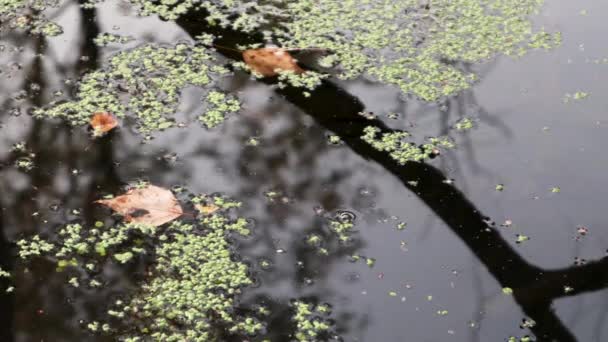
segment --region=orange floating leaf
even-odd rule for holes
[[[205,216],[210,215],[214,213],[220,209],[220,207],[214,204],[202,205],[204,204],[199,204],[195,205],[195,207],[199,212]]]
[[[148,224],[155,226],[159,226],[180,217],[183,213],[182,208],[172,192],[166,189],[152,185],[149,185],[144,188],[136,189],[132,189],[123,195],[110,199],[97,200],[96,202],[109,207],[124,217],[127,222],[132,222]]]
[[[268,47],[264,48],[246,50],[242,53],[244,61],[253,71],[260,74],[265,77],[277,76],[278,71],[291,71],[297,74],[301,74],[305,71],[297,65],[297,61],[284,49],[276,47]]]
[[[113,115],[107,112],[95,112],[90,120],[90,124],[93,129],[93,136],[101,136],[114,128],[119,124]]]

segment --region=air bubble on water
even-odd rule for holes
[[[373,193],[370,189],[366,188],[362,188],[359,190],[359,194],[363,196],[369,196],[373,195]]]
[[[166,163],[173,164],[177,162],[178,158],[178,157],[176,153],[168,153],[164,155],[163,154],[162,158]]]
[[[335,219],[341,222],[354,222],[356,218],[356,216],[353,212],[346,210],[337,210],[335,214]]]

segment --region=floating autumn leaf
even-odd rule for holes
[[[101,136],[108,132],[117,126],[118,122],[112,114],[105,112],[95,112],[90,120],[90,124],[93,129],[93,135],[96,137]]]
[[[158,226],[171,221],[179,217],[183,214],[183,210],[172,192],[166,189],[152,185],[149,185],[143,188],[132,189],[123,195],[110,199],[98,200],[96,202],[107,206],[124,217],[127,222],[133,222],[153,225]]]
[[[265,48],[251,49],[243,51],[242,55],[245,63],[255,72],[265,77],[277,76],[278,71],[291,71],[297,74],[304,73],[304,70],[298,66],[297,61],[284,49],[276,47],[267,47]]]

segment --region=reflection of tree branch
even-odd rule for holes
[[[526,293],[531,297],[539,298],[540,297],[555,299],[562,297],[573,296],[583,293],[605,289],[608,285],[608,256],[601,259],[588,263],[582,266],[575,266],[556,270],[544,271],[542,275],[539,275],[537,280],[526,289]],[[564,289],[567,285],[568,289]]]
[[[80,58],[77,70],[80,72],[96,69],[99,63],[99,57],[100,53],[98,48],[94,42],[94,38],[98,35],[100,31],[97,23],[96,14],[96,9],[94,8],[83,7],[82,5],[86,3],[86,0],[78,0],[80,5],[82,36],[83,41],[81,43],[81,56],[85,57],[84,59]]]
[[[403,185],[414,193],[445,222],[448,227],[463,241],[503,287],[514,288],[514,298],[528,316],[538,323],[531,330],[541,340],[575,341],[573,334],[564,326],[551,307],[552,300],[564,296],[564,286],[572,286],[574,290],[570,295],[602,289],[608,286],[608,275],[605,271],[608,259],[603,259],[583,267],[575,267],[554,271],[546,271],[529,263],[519,255],[494,227],[489,225],[486,217],[455,187],[443,182],[446,178],[441,171],[431,165],[424,163],[411,162],[404,166],[397,163],[385,153],[377,151],[360,139],[364,128],[371,125],[380,128],[383,134],[393,132],[380,120],[369,120],[357,114],[365,109],[357,99],[331,83],[325,82],[308,97],[304,97],[300,89],[288,89],[278,90],[285,98],[316,119],[319,124],[339,135],[352,150],[364,158],[377,162],[401,181]],[[223,46],[234,46],[255,42],[255,37],[208,27],[201,19],[205,17],[195,14],[181,20],[179,24],[193,36],[206,32],[216,33],[220,38],[216,41]],[[222,51],[226,56],[236,59],[241,58],[236,54]],[[416,185],[408,181],[417,181]]]
[[[0,319],[2,323],[2,328],[0,328],[0,341],[14,341],[14,294],[5,292],[5,289],[11,286],[11,281],[5,278],[0,278]],[[3,210],[0,210],[0,266],[4,270],[12,273],[14,261],[10,254],[12,249],[6,237],[6,232],[4,231]]]

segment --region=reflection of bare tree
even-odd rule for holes
[[[59,208],[77,203],[90,202],[102,181],[109,190],[120,181],[113,170],[112,143],[108,138],[98,141],[95,147],[87,149],[88,137],[73,133],[68,125],[29,119],[23,116],[17,119],[26,129],[21,139],[30,151],[36,152],[33,169],[26,173],[20,173],[12,166],[15,155],[2,162],[3,185],[2,212],[0,216],[2,265],[3,269],[14,270],[13,263],[14,248],[6,242],[8,235],[17,240],[21,235],[40,231],[40,214],[45,215],[48,207]],[[13,341],[16,336],[30,340],[45,339],[44,329],[31,329],[37,325],[53,325],[53,336],[77,336],[79,332],[74,321],[65,318],[74,315],[75,310],[66,307],[61,297],[67,297],[62,277],[49,277],[54,271],[55,265],[44,262],[31,264],[32,273],[15,273],[10,285],[15,285],[20,309],[14,307],[14,295],[3,292],[9,285],[2,281],[0,314],[4,323],[0,335],[1,341]],[[24,56],[18,55],[15,63],[26,64],[23,68],[23,78],[14,77],[14,82],[23,82],[17,85],[25,95],[17,100],[13,97],[6,98],[2,105],[3,109],[17,104],[21,112],[32,106],[43,106],[55,84],[48,84],[53,78],[50,74],[55,66],[59,71],[66,68],[55,61],[56,65],[46,66],[42,59],[51,60],[47,53],[47,41],[41,36],[9,34],[6,41],[33,48],[34,56],[26,62]],[[81,9],[81,25],[82,39],[79,54],[86,57],[73,66],[77,74],[98,67],[98,53],[93,41],[98,32],[94,9]],[[78,191],[84,184],[69,174],[72,170],[90,167],[93,177],[86,192]],[[71,213],[61,210],[60,217],[46,217],[49,221],[66,222]],[[12,177],[22,177],[26,187],[15,185]],[[54,13],[60,13],[69,6],[64,5]],[[56,185],[67,180],[66,187]],[[61,294],[49,296],[46,291]],[[89,212],[85,211],[85,217],[90,217]],[[41,279],[45,282],[43,287],[40,283]],[[15,88],[15,84],[10,84],[10,88]]]
[[[381,128],[383,132],[392,132],[381,121],[364,119],[356,114],[365,109],[358,100],[334,85],[325,82],[310,98],[305,98],[297,91],[287,89],[279,92],[290,101],[301,108],[323,126],[341,136],[351,149],[362,157],[379,163],[429,206],[470,249],[502,286],[514,288],[514,298],[527,314],[538,323],[532,330],[542,340],[575,341],[574,337],[560,321],[550,307],[555,299],[605,288],[608,284],[608,277],[605,273],[607,258],[584,266],[557,270],[543,270],[527,262],[506,242],[488,221],[462,193],[452,185],[444,183],[445,175],[433,166],[422,163],[411,163],[404,167],[397,164],[385,154],[377,152],[360,140],[364,126],[373,125]],[[19,192],[18,198],[10,201],[6,211],[0,211],[0,228],[6,228],[7,221],[31,232],[38,223],[31,214],[47,204],[48,197],[66,204],[90,203],[102,185],[105,191],[114,192],[121,182],[114,166],[113,144],[119,137],[107,137],[96,142],[88,150],[82,147],[89,142],[74,135],[68,127],[35,121],[25,141],[37,151],[43,151],[43,157],[36,160],[38,167],[28,174],[30,190]],[[88,57],[75,67],[79,72],[98,67],[98,53],[91,40],[99,32],[94,21],[94,10],[81,10],[83,39],[80,54]],[[283,156],[249,154],[244,156],[243,164],[261,158],[268,164],[260,166],[275,183],[261,183],[265,187],[288,187],[280,175],[271,173],[277,165],[287,163]],[[67,176],[71,181],[66,190],[54,192],[52,184],[60,173],[67,170],[57,164],[58,160],[68,161],[67,171],[80,168],[92,176],[84,185]],[[311,257],[309,252],[294,240],[291,245],[296,260],[305,260],[306,269],[296,272],[301,277],[313,269],[322,274],[326,272],[327,266],[322,259]],[[315,142],[297,150],[303,152],[296,166],[309,170],[316,168],[315,157],[322,146],[322,139],[310,139]],[[289,324],[285,303],[274,303],[270,329],[278,338]],[[205,30],[211,31],[220,29],[207,27],[202,15],[183,19],[181,25],[194,36]],[[19,290],[35,298],[25,304],[31,312],[33,303],[47,302],[58,306],[62,304],[46,298],[34,288],[36,281],[31,281],[30,286]],[[257,38],[223,31],[223,38],[217,43],[228,46],[255,41]],[[44,71],[38,57],[30,65],[30,76],[41,88],[38,93],[44,92]],[[303,125],[298,123],[269,143],[280,144],[299,131]],[[66,316],[58,315],[50,322],[57,331],[73,329],[67,322]],[[0,240],[3,267],[10,269],[9,247],[7,240]],[[252,177],[251,186],[244,193],[260,192],[259,182],[243,168],[242,177]],[[6,327],[11,326],[13,308],[9,307],[0,311]],[[295,192],[311,191],[307,182],[295,182],[289,186]],[[274,219],[285,219],[291,209],[284,207],[274,208]],[[265,230],[257,241],[263,241],[266,246],[273,246],[272,236]],[[459,106],[472,101],[465,93],[462,102],[452,104],[457,112],[463,112]],[[91,208],[85,205],[84,218],[90,223],[94,216]],[[12,297],[3,294],[2,305],[12,306]],[[3,332],[2,341],[13,340],[11,331]],[[20,327],[30,327],[29,316],[20,323]],[[99,300],[102,304],[111,293],[104,293]],[[60,285],[55,284],[50,288],[54,291],[62,291]],[[65,332],[66,336],[77,336],[75,332]],[[418,182],[416,187],[409,183],[410,179]],[[33,340],[38,332],[29,332]],[[573,289],[568,292],[564,291],[565,285]],[[60,221],[70,220],[67,214]],[[7,218],[5,212],[11,212],[11,218]],[[447,129],[447,120],[442,125]],[[345,175],[336,175],[338,180]],[[493,118],[484,114],[487,119]]]
[[[503,287],[513,288],[515,300],[527,315],[538,323],[531,330],[540,339],[548,341],[576,341],[575,337],[560,320],[551,307],[553,301],[562,297],[603,289],[608,286],[608,275],[605,271],[608,261],[607,257],[580,267],[572,267],[556,270],[546,270],[533,265],[520,256],[500,235],[497,229],[490,224],[488,219],[457,189],[453,185],[443,182],[446,178],[442,172],[429,164],[412,162],[405,166],[399,165],[386,154],[375,150],[361,140],[364,128],[370,125],[380,128],[384,134],[393,131],[379,120],[369,120],[357,114],[365,109],[357,99],[329,82],[325,82],[313,92],[312,96],[307,98],[297,89],[277,90],[281,95],[310,115],[323,126],[339,135],[354,152],[367,159],[377,162],[402,182],[403,186],[415,194],[445,222],[450,229],[463,241]],[[217,43],[226,46],[234,46],[253,42],[257,38],[233,32],[223,32]],[[193,36],[208,30],[212,31],[218,28],[208,28],[200,18],[205,16],[190,16],[179,23]],[[238,55],[226,53],[228,57],[240,59]],[[407,182],[413,180],[417,181],[417,185]]]
[[[21,138],[31,151],[36,152],[35,167],[27,172],[18,172],[13,165],[14,154],[2,162],[2,189],[7,194],[0,201],[7,214],[0,212],[0,225],[14,227],[3,231],[5,240],[15,240],[34,233],[50,234],[51,228],[77,219],[91,226],[98,217],[91,203],[103,193],[116,193],[122,183],[115,163],[117,146],[123,146],[123,137],[117,132],[93,141],[87,136],[63,123],[52,121],[32,120],[26,115],[11,120],[30,124]],[[4,295],[1,315],[5,315],[6,335],[2,335],[2,341],[13,341],[16,334],[31,340],[51,338],[55,339],[80,340],[87,332],[78,325],[78,321],[105,318],[108,300],[125,291],[134,279],[123,274],[121,280],[86,296],[83,300],[72,299],[81,291],[66,286],[66,273],[56,275],[54,263],[45,260],[29,265],[30,271],[23,274],[19,268],[13,284],[19,284],[15,294],[21,303],[17,309],[13,305],[13,296]],[[45,38],[24,36],[19,38],[22,44],[28,43],[35,47],[36,56],[26,63],[19,88],[28,90],[26,99],[18,104],[22,109],[44,105],[51,96],[51,89],[63,87],[52,82],[56,76],[73,78],[100,66],[99,52],[93,41],[99,31],[94,10],[80,8],[80,40],[77,55],[81,57],[72,65],[52,61]],[[293,162],[272,151],[267,155],[257,155],[246,149],[241,163],[254,164],[269,182],[261,182],[242,167],[239,177],[252,178],[243,191],[243,195],[279,188],[299,197],[308,197],[320,192],[311,186],[309,178],[292,182],[281,175],[272,173]],[[303,261],[305,267],[285,274],[280,280],[306,277],[314,269],[316,280],[326,278],[331,264],[301,246],[302,235],[286,241],[286,249],[294,252],[294,258]],[[320,166],[316,160],[320,151],[327,146],[320,132],[316,139],[303,138],[293,148],[302,152],[295,162],[298,168],[309,173]],[[125,147],[121,158],[161,174],[167,169],[139,153],[140,146]],[[281,338],[289,334],[289,315],[284,314],[290,310],[287,301],[276,301],[272,306],[273,322],[284,322],[273,334]],[[306,126],[304,122],[293,122],[292,127],[273,137],[269,144],[282,145]],[[271,214],[267,220],[278,222],[289,217],[296,206],[267,205]],[[270,255],[274,242],[269,229],[260,230],[253,243],[271,248],[261,254]],[[349,175],[341,170],[330,175],[328,179],[311,182],[315,184],[333,183]],[[2,259],[3,267],[10,271],[15,249],[6,247],[1,250],[8,255]],[[329,260],[341,259],[359,245],[355,244],[340,249]],[[315,217],[301,228],[310,228],[320,233],[320,219]],[[10,172],[18,174],[26,184],[23,188],[12,183]],[[331,209],[338,194],[327,194],[326,208]],[[335,238],[327,235],[328,249],[338,245]],[[79,215],[74,215],[70,209],[82,209]],[[298,214],[309,218],[313,211]],[[209,156],[219,160],[222,156],[216,153]],[[199,156],[206,151],[196,151],[193,157]],[[185,172],[181,179],[190,178],[190,174]],[[348,321],[348,317],[341,317],[343,323]],[[9,97],[7,106],[13,105]],[[32,329],[35,324],[41,328]]]

